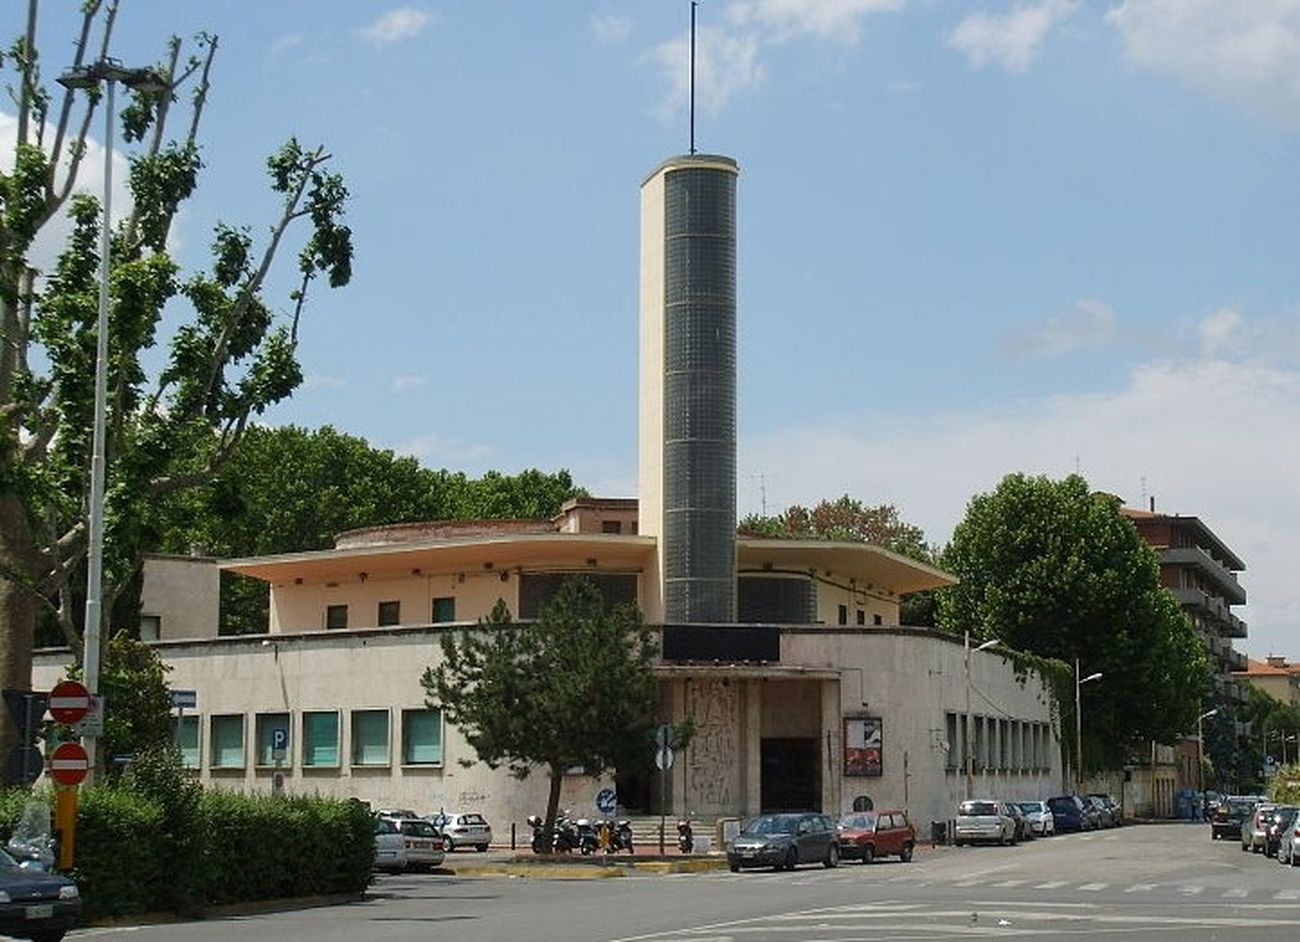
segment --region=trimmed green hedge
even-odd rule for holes
[[[297,796],[282,797],[201,790],[193,782],[174,783],[163,774],[142,774],[142,781],[81,789],[73,876],[80,887],[86,917],[158,911],[198,912],[208,905],[287,897],[362,892],[372,879],[374,835],[373,816],[365,805],[357,801]],[[19,789],[0,790],[0,844],[7,840],[26,802],[36,795],[52,801],[52,794]]]

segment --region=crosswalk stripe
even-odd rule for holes
[[[1068,881],[1050,881],[1034,885],[1033,889],[1054,889],[1066,886]]]
[[[1280,900],[1295,900],[1300,899],[1300,890],[1282,890],[1274,894],[1273,899]]]
[[[1092,892],[1096,892],[1106,888],[1110,885],[1106,883],[1089,883],[1078,886],[1079,891]]]
[[[1015,887],[1023,885],[1023,884],[1028,881],[1016,879],[1014,880],[1008,880],[999,882],[992,884],[994,887],[1005,888]]]
[[[1124,890],[1125,893],[1142,892],[1152,891],[1156,886],[1156,884],[1151,884],[1134,884]]]
[[[1202,886],[1189,885],[1180,887],[1179,892],[1188,896],[1201,894],[1206,889]]]
[[[1243,898],[1249,895],[1249,890],[1237,888],[1239,889],[1229,889],[1223,894],[1224,898]]]

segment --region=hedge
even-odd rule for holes
[[[80,795],[73,876],[79,885],[86,917],[168,911],[194,914],[211,905],[275,898],[362,892],[372,879],[374,827],[371,811],[361,802],[316,797],[255,795],[200,789],[195,784],[158,788],[158,781],[83,788]],[[27,801],[37,796],[53,803],[49,790],[0,789],[0,842],[7,841]]]

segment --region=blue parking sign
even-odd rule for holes
[[[617,805],[617,796],[615,790],[611,788],[604,788],[596,795],[596,805],[598,810],[604,814],[611,814],[615,812]]]
[[[282,751],[287,748],[288,740],[288,730],[284,728],[276,728],[272,730],[272,749],[276,751]]]

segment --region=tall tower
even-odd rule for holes
[[[671,623],[734,623],[736,619],[736,197],[737,163],[729,157],[691,154],[670,158],[650,175],[641,187],[640,411],[639,465],[640,533],[658,536],[658,573],[646,573],[646,618]]]

